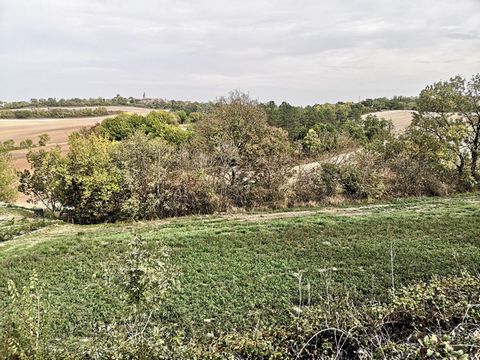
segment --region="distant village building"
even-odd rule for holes
[[[143,92],[142,99],[141,98],[140,103],[145,104],[150,104],[152,103],[157,99],[151,98],[146,97],[146,92]]]

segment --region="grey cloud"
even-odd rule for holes
[[[35,97],[110,96],[120,93],[126,96],[138,96],[145,90],[151,96],[199,100],[208,100],[224,94],[234,88],[240,88],[263,100],[286,100],[300,104],[328,101],[351,100],[369,96],[413,95],[430,82],[459,73],[467,76],[480,71],[480,47],[477,42],[480,32],[480,2],[476,0],[419,0],[408,4],[399,0],[295,0],[252,0],[234,1],[206,0],[136,0],[68,0],[0,0],[0,99],[7,100]]]

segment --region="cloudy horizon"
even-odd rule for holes
[[[412,2],[385,0],[316,1],[312,0],[245,0],[241,1],[196,0],[163,1],[139,0],[134,2],[115,0],[18,0],[14,1],[0,0],[0,101],[27,100],[31,98],[112,97],[116,95],[140,97],[145,90],[147,96],[171,99],[207,101],[226,94],[233,89],[240,89],[261,100],[287,101],[300,105],[398,95],[415,95],[428,84],[459,74],[468,77],[480,71],[480,0],[420,0]]]

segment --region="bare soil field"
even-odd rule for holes
[[[105,116],[77,118],[57,118],[35,119],[0,119],[0,142],[12,139],[17,145],[23,140],[30,139],[37,144],[39,135],[44,134],[48,134],[50,138],[49,143],[40,149],[47,149],[59,145],[63,153],[68,151],[68,136],[73,132],[77,131],[83,127],[87,127],[95,125],[111,115]],[[14,150],[10,153],[13,159],[14,164],[17,170],[22,171],[29,168],[26,156],[28,149]],[[149,113],[152,109],[146,108],[122,106],[107,106],[108,111],[120,111],[145,115]],[[25,205],[27,197],[20,193],[16,203]]]
[[[395,133],[399,134],[403,133],[406,129],[412,122],[413,116],[414,111],[410,110],[391,110],[389,111],[382,111],[364,115],[363,117],[370,115],[375,115],[380,118],[383,118],[387,120],[391,120],[393,124]]]
[[[107,116],[76,118],[61,118],[31,119],[4,119],[0,120],[0,141],[13,139],[16,144],[26,139],[31,139],[35,144],[38,140],[38,136],[42,134],[48,134],[50,138],[47,148],[58,145],[66,152],[67,148],[68,136],[73,132],[85,127],[93,126],[111,115]],[[18,170],[22,170],[27,168],[27,164],[25,156],[28,151],[26,148],[22,150],[16,150],[11,152],[15,165]],[[107,106],[108,111],[122,111],[132,113],[137,113],[143,115],[148,114],[152,109],[147,108],[120,106]]]

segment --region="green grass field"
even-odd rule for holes
[[[246,215],[233,219],[222,217],[193,217],[152,222],[83,226],[55,223],[0,244],[0,307],[8,300],[6,283],[9,278],[23,285],[34,268],[38,273],[47,310],[48,336],[59,339],[85,336],[96,323],[122,316],[123,312],[118,290],[106,285],[103,275],[118,266],[118,256],[124,252],[133,233],[141,234],[153,251],[163,245],[170,247],[170,261],[179,271],[180,288],[172,293],[165,306],[165,321],[177,324],[188,332],[208,333],[248,330],[259,324],[269,325],[288,323],[299,300],[298,272],[302,272],[302,283],[311,285],[311,304],[317,303],[326,290],[341,293],[349,292],[358,302],[387,298],[391,287],[391,248],[395,255],[393,264],[396,287],[436,275],[452,275],[465,270],[472,273],[480,270],[480,195],[470,195],[452,198],[399,201],[381,206],[331,209],[327,212],[317,208],[306,216],[290,217],[279,214],[263,219]]]

